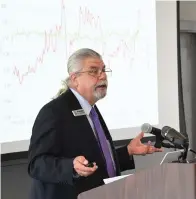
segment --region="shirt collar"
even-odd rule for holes
[[[84,111],[87,115],[89,115],[92,108],[92,107],[87,100],[76,91],[74,89],[70,88],[70,89],[73,93],[79,102]]]

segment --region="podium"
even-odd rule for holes
[[[78,197],[78,199],[196,199],[196,164],[188,164],[170,163],[166,163],[168,164],[158,165],[153,168],[147,170],[143,170],[138,172],[134,174],[116,181],[96,188],[82,193]]]

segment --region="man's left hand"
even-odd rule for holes
[[[156,147],[152,146],[150,140],[147,145],[141,143],[141,139],[143,138],[144,134],[142,131],[138,136],[137,136],[129,143],[127,147],[129,155],[142,155],[151,154],[155,152],[161,152],[164,150],[161,148],[154,148]]]

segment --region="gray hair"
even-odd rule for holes
[[[69,58],[67,64],[67,71],[69,75],[73,73],[77,72],[82,69],[81,61],[82,61],[87,58],[91,58],[90,57],[102,59],[101,55],[95,51],[91,49],[87,48],[83,48],[74,52]],[[71,85],[70,76],[63,80],[62,83],[62,89],[61,87],[56,95],[56,97],[57,97],[64,93]]]

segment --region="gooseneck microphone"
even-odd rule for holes
[[[164,138],[165,139],[171,142],[175,147],[176,148],[183,148],[184,150],[184,151],[180,157],[179,156],[179,161],[184,163],[187,162],[187,156],[189,148],[189,141],[188,137],[177,131],[175,129],[168,126],[164,126],[162,129],[161,134]]]
[[[175,129],[168,126],[164,126],[161,131],[161,135],[166,139],[167,139],[172,142],[173,141],[176,139],[177,140],[181,141],[183,144],[183,142],[187,142],[188,141],[188,137],[177,131]]]

